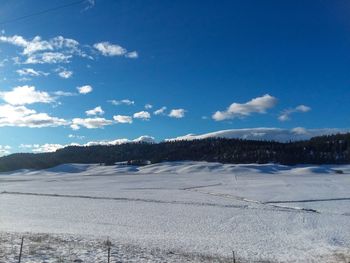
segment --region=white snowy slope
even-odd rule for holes
[[[10,173],[0,174],[0,239],[3,245],[24,232],[53,234],[57,240],[70,242],[75,236],[79,241],[76,246],[80,247],[83,239],[92,246],[99,245],[101,240],[109,236],[113,242],[119,244],[120,260],[123,255],[123,262],[185,262],[214,262],[213,258],[225,260],[231,256],[233,249],[240,261],[245,262],[264,260],[274,262],[348,262],[350,258],[350,166],[285,166],[272,164],[260,165],[236,165],[200,162],[170,162],[139,167],[131,166],[107,166],[79,164],[68,164],[42,171],[18,171]],[[93,260],[100,256],[76,250],[76,254],[82,253],[86,262],[100,262]],[[11,250],[0,245],[0,258],[11,258]],[[128,250],[130,246],[142,248],[142,255],[134,254],[136,250]],[[202,259],[191,257],[185,260],[183,255],[201,255]],[[33,255],[30,262],[42,262],[42,258],[35,260]],[[206,261],[204,257],[212,257]]]
[[[191,140],[213,138],[227,138],[231,139],[234,138],[252,140],[270,140],[282,142],[295,141],[302,140],[306,140],[316,136],[336,134],[339,133],[345,133],[350,131],[349,129],[332,129],[328,128],[322,129],[307,129],[300,127],[292,129],[270,128],[255,128],[235,129],[223,130],[199,135],[191,134],[164,140],[166,141],[187,140]]]

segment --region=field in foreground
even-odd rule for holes
[[[123,262],[229,262],[233,249],[241,262],[263,261],[283,262],[350,262],[350,166],[302,166],[292,167],[276,165],[225,165],[214,163],[192,162],[178,162],[151,165],[143,167],[66,164],[46,171],[19,171],[0,175],[0,262],[15,262],[20,235],[24,234],[30,245],[25,250],[30,262],[70,262],[74,256],[86,262],[105,262],[105,249],[103,242],[109,237],[114,245],[114,259]],[[57,259],[58,254],[66,258]],[[343,174],[335,172],[342,170]]]

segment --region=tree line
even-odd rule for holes
[[[229,163],[276,163],[289,165],[302,164],[350,164],[350,133],[345,134],[340,134],[315,137],[309,140],[283,143],[274,141],[261,141],[238,139],[212,138],[188,141],[178,141],[155,143],[128,143],[119,145],[71,146],[49,153],[17,153],[0,158],[0,172],[22,169],[44,169],[67,163],[94,163],[113,164],[117,162],[135,160],[148,160],[154,163],[169,161],[186,161],[184,160]]]

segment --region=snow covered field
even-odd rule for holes
[[[88,262],[105,262],[105,247],[102,243],[109,237],[113,244],[112,250],[113,262],[229,262],[233,249],[240,262],[262,261],[277,262],[350,262],[350,166],[302,166],[292,167],[276,165],[228,165],[200,162],[177,162],[158,164],[141,167],[69,164],[42,171],[19,171],[0,175],[0,262],[15,262],[20,237],[23,233],[30,244],[23,250],[28,262],[73,262],[75,258]],[[340,169],[344,174],[335,172]]]

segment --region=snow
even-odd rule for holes
[[[86,262],[101,262],[105,251],[103,242],[108,236],[116,247],[114,257],[122,262],[228,262],[233,250],[240,261],[245,262],[264,260],[274,262],[348,262],[350,258],[350,165],[316,165],[288,166],[272,164],[259,165],[255,164],[236,165],[200,162],[169,162],[138,167],[125,165],[103,166],[96,164],[67,164],[41,171],[24,170],[0,174],[0,262],[16,262],[12,244],[25,232],[25,238],[50,240],[51,249],[44,250],[47,255],[52,255],[44,262],[58,262],[53,260],[58,255],[68,255],[68,247],[76,248],[71,254]],[[32,253],[29,262],[43,262],[43,252],[39,256]],[[39,252],[43,244],[37,242],[34,246]],[[339,169],[344,174],[336,174]]]

